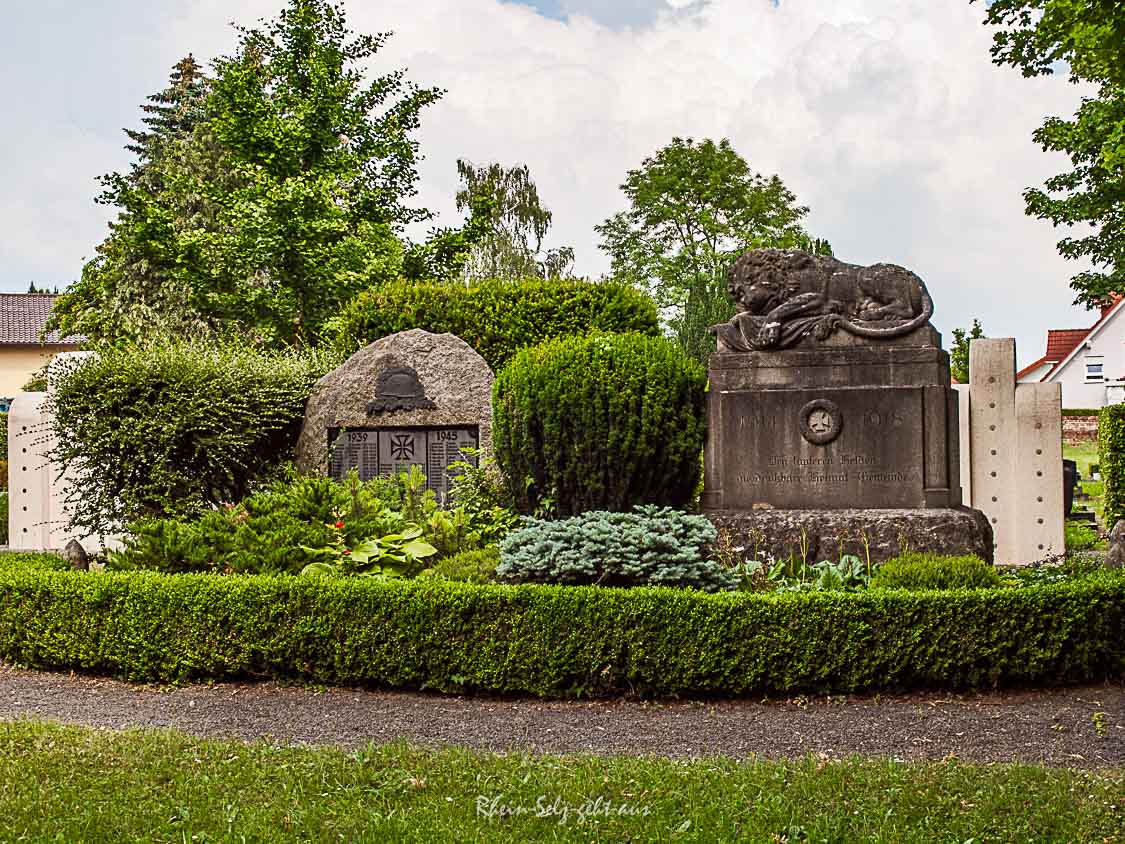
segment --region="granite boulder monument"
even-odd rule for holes
[[[362,480],[390,476],[417,465],[425,474],[428,487],[443,501],[450,484],[449,464],[460,461],[473,463],[491,454],[491,392],[494,374],[481,356],[459,337],[414,329],[380,339],[360,351],[318,381],[307,404],[296,456],[300,471],[319,471],[340,479],[354,468]]]

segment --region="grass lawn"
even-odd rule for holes
[[[675,761],[660,759],[495,755],[456,749],[434,751],[398,744],[355,752],[200,740],[169,732],[109,732],[29,722],[0,723],[0,824],[5,840],[114,841],[555,841],[980,842],[1121,842],[1125,811],[1122,772],[1081,772],[1022,765],[910,764],[881,761],[807,759],[787,762]]]
[[[1096,482],[1089,480],[1091,475],[1090,465],[1099,463],[1098,448],[1096,441],[1074,445],[1063,445],[1063,458],[1075,460],[1082,479],[1081,485],[1086,493],[1090,495],[1089,499],[1075,500],[1075,509],[1088,508],[1096,514],[1099,525],[1103,524],[1103,500],[1104,488],[1102,482]]]

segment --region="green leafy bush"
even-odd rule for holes
[[[499,580],[514,583],[592,584],[604,586],[630,587],[648,585],[691,587],[708,591],[722,591],[736,588],[737,578],[717,563],[707,558],[707,547],[717,539],[714,526],[704,517],[649,505],[636,507],[632,513],[594,511],[558,521],[527,520],[525,526],[509,534],[500,544],[501,562],[496,572]]]
[[[1087,524],[1075,521],[1067,520],[1064,524],[1065,547],[1068,552],[1089,550],[1100,543],[1101,539],[1096,529]]]
[[[949,556],[916,552],[908,552],[887,561],[878,567],[869,585],[873,589],[935,590],[995,588],[1001,584],[1000,575],[994,567],[975,555]]]
[[[399,581],[341,578],[51,571],[8,565],[0,555],[0,659],[36,668],[114,674],[139,682],[276,678],[348,686],[474,690],[550,696],[601,695],[685,696],[809,692],[850,692],[864,689],[1068,684],[1120,678],[1125,672],[1125,573],[1111,570],[1066,583],[1023,588],[937,592],[888,591],[711,594],[685,589],[478,585],[415,580]]]
[[[0,492],[0,545],[7,545],[9,542],[9,492]]]
[[[298,574],[311,563],[337,564],[344,553],[360,555],[340,568],[344,572],[377,566],[390,577],[397,561],[386,555],[399,555],[410,540],[402,540],[402,534],[420,529],[418,538],[448,555],[485,544],[474,522],[459,510],[443,511],[437,508],[433,494],[424,488],[424,475],[416,467],[399,477],[361,482],[354,470],[343,483],[325,477],[290,474],[234,505],[227,505],[196,518],[143,519],[129,525],[123,550],[109,554],[109,566],[116,570],[145,569],[168,572],[277,573]],[[397,574],[414,574],[413,563]],[[411,555],[419,561],[429,556],[430,552]]]
[[[1104,486],[1103,513],[1105,526],[1112,527],[1119,520],[1125,516],[1125,404],[1107,405],[1099,414],[1098,437],[1098,461]]]
[[[482,584],[496,582],[496,570],[500,560],[500,553],[498,547],[492,546],[479,550],[467,551],[441,559],[420,574],[418,578]]]
[[[559,338],[520,352],[495,380],[493,396],[493,446],[516,507],[523,514],[544,510],[563,516],[596,510],[626,511],[635,504],[657,504],[681,508],[690,503],[701,468],[699,456],[704,440],[706,375],[703,368],[668,340],[629,334]]]
[[[76,364],[59,381],[54,404],[57,458],[84,479],[73,495],[74,524],[93,533],[111,533],[118,524],[143,517],[198,514],[225,502],[237,501],[292,454],[307,399],[316,381],[334,362],[321,354],[268,352],[233,346],[162,345],[104,350],[99,356]]]
[[[401,282],[370,289],[356,298],[333,323],[337,348],[344,356],[389,334],[416,328],[456,334],[478,352],[496,372],[520,349],[557,336],[598,332],[636,332],[652,335],[658,334],[658,315],[652,300],[634,288],[622,284],[534,279],[517,282],[495,280],[478,282],[470,286]]]
[[[0,459],[6,460],[8,456],[8,412],[0,412]]]

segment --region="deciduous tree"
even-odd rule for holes
[[[715,344],[705,327],[730,318],[735,310],[726,293],[726,270],[739,253],[761,247],[798,248],[822,254],[832,254],[828,242],[811,238],[800,225],[807,211],[776,175],[768,177],[755,173],[727,141],[676,139],[629,173],[621,187],[630,203],[630,210],[614,215],[594,229],[602,236],[601,248],[611,256],[611,276],[650,291],[663,311],[669,329],[688,353],[705,362]]]
[[[474,203],[487,202],[491,210],[487,218],[488,234],[472,248],[464,268],[465,279],[496,278],[516,279],[532,277],[551,278],[564,276],[573,264],[574,250],[566,246],[542,252],[543,241],[551,225],[552,213],[543,206],[526,164],[507,168],[495,162],[481,167],[459,158],[457,168],[464,186],[457,194],[455,200],[458,211],[473,207]]]
[[[383,45],[388,35],[356,36],[347,29],[342,7],[323,0],[290,0],[278,17],[259,28],[241,28],[237,54],[216,60],[198,121],[188,131],[161,112],[151,113],[150,133],[130,136],[156,175],[142,180],[116,175],[105,199],[120,208],[119,217],[80,281],[56,308],[56,327],[100,340],[128,339],[154,332],[192,335],[237,332],[267,346],[315,344],[322,326],[358,290],[399,275],[404,251],[398,235],[406,224],[429,218],[429,212],[409,206],[417,178],[418,142],[413,138],[422,108],[440,98],[441,91],[407,84],[400,70],[364,81],[365,67]]]
[[[951,333],[953,339],[949,354],[951,375],[959,383],[965,384],[969,383],[969,345],[971,340],[984,338],[985,336],[979,320],[973,319],[971,327],[967,330],[962,328],[954,328]]]
[[[1061,239],[1057,248],[1064,257],[1091,263],[1095,269],[1076,273],[1071,280],[1077,303],[1092,306],[1108,303],[1114,293],[1125,290],[1125,5],[1119,0],[991,0],[986,7],[986,23],[998,27],[991,52],[994,62],[1018,67],[1026,77],[1046,75],[1065,69],[1071,82],[1094,85],[1095,96],[1084,96],[1072,119],[1049,116],[1032,136],[1047,151],[1067,153],[1073,169],[1048,179],[1043,188],[1028,188],[1024,193],[1027,213],[1057,225],[1085,227],[1090,233]]]

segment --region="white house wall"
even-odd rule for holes
[[[1048,379],[1047,383],[1061,384],[1063,408],[1099,408],[1108,403],[1106,397],[1106,382],[1119,381],[1125,374],[1125,321],[1122,317],[1123,307],[1119,303],[1103,322],[1099,324]],[[1088,357],[1102,356],[1104,382],[1086,382],[1086,366]]]

